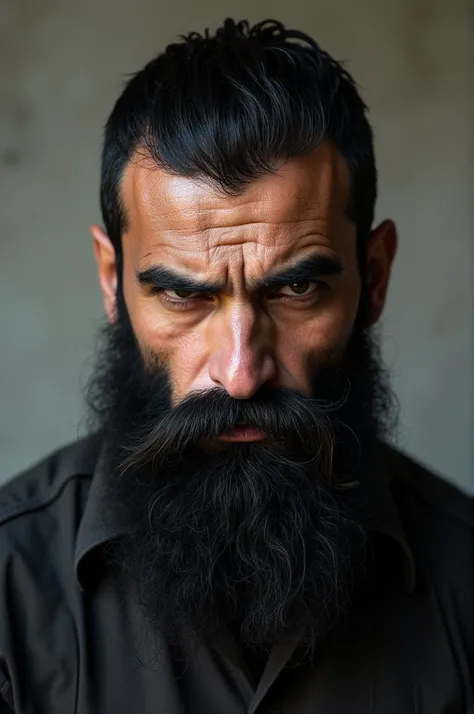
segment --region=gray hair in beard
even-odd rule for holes
[[[253,650],[267,650],[283,637],[297,635],[308,652],[342,620],[365,567],[365,494],[370,485],[378,442],[388,429],[394,406],[372,335],[366,329],[355,332],[342,363],[312,367],[312,396],[285,389],[261,389],[251,400],[234,400],[220,388],[192,394],[175,407],[171,406],[169,381],[165,365],[142,354],[123,306],[118,323],[103,330],[104,343],[87,393],[92,415],[103,433],[109,467],[106,523],[120,523],[123,537],[114,544],[110,557],[115,572],[132,585],[151,632],[158,632],[171,644],[216,638],[224,626],[238,632],[240,643]],[[264,442],[233,444],[213,454],[200,449],[200,439],[225,432],[239,422],[258,426],[270,435]]]

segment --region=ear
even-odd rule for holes
[[[97,262],[99,281],[103,297],[104,306],[108,320],[112,324],[116,319],[117,270],[115,250],[109,238],[102,228],[97,225],[92,225],[91,231],[93,242],[95,258]]]
[[[367,289],[370,302],[369,322],[370,326],[378,321],[384,309],[391,272],[392,265],[397,249],[397,234],[396,227],[393,221],[387,219],[371,232],[367,249]]]

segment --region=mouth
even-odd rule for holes
[[[263,430],[244,424],[238,424],[232,429],[218,437],[220,441],[229,442],[252,442],[264,440],[268,435]]]

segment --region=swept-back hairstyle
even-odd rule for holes
[[[193,32],[168,47],[131,78],[114,106],[105,128],[101,174],[101,206],[104,224],[115,249],[121,268],[121,239],[127,218],[120,191],[121,176],[132,155],[141,147],[161,167],[174,174],[208,180],[218,189],[229,194],[242,192],[248,183],[264,173],[275,171],[275,161],[309,153],[323,140],[333,141],[350,169],[351,189],[349,213],[357,228],[359,261],[373,221],[376,192],[376,176],[372,132],[366,116],[366,107],[350,74],[304,33],[288,29],[278,21],[268,20],[251,27],[248,22],[227,19],[214,35]]]

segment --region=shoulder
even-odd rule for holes
[[[467,583],[465,575],[473,570],[474,530],[474,499],[469,495],[404,453],[390,448],[388,454],[388,460],[390,475],[390,487],[398,508],[412,548],[419,560],[430,565],[432,570],[458,577]],[[471,585],[474,586],[474,578],[471,576]]]
[[[12,703],[12,689],[11,680],[20,682],[30,666],[42,671],[54,661],[54,643],[74,640],[74,630],[67,603],[71,602],[74,555],[77,533],[100,448],[100,440],[96,435],[68,445],[54,452],[26,471],[7,482],[0,489],[0,711],[3,700]],[[47,658],[42,647],[46,641],[49,649]],[[46,677],[55,676],[49,670]]]
[[[85,479],[90,479],[96,463],[100,446],[99,437],[94,435],[67,445],[57,450],[25,471],[3,484],[0,490],[0,530],[4,530],[5,526],[9,523],[24,516],[37,513],[56,503],[61,497],[65,489],[69,485]]]
[[[391,484],[394,495],[400,499],[406,507],[410,509],[412,514],[417,516],[426,526],[430,523],[437,528],[448,528],[472,538],[474,533],[474,499],[451,483],[424,466],[415,459],[400,451],[389,447],[387,453],[391,479]]]
[[[459,640],[465,643],[465,649],[472,656],[474,648],[474,499],[411,458],[397,451],[390,450],[389,459],[392,474],[391,487],[416,564],[417,580],[422,591],[429,592],[452,632],[457,631]]]
[[[8,585],[13,589],[16,582],[25,582],[24,574],[25,568],[31,574],[39,575],[42,567],[44,572],[55,565],[59,568],[66,555],[74,551],[76,536],[86,501],[99,447],[99,440],[94,435],[63,447],[0,487],[0,567],[1,589]]]
[[[44,601],[46,594],[59,593],[72,582],[74,556],[77,536],[99,450],[99,438],[92,436],[68,445],[56,451],[26,471],[7,482],[0,489],[0,620],[12,621],[11,603],[16,600],[24,602]],[[9,617],[4,617],[7,609]]]

